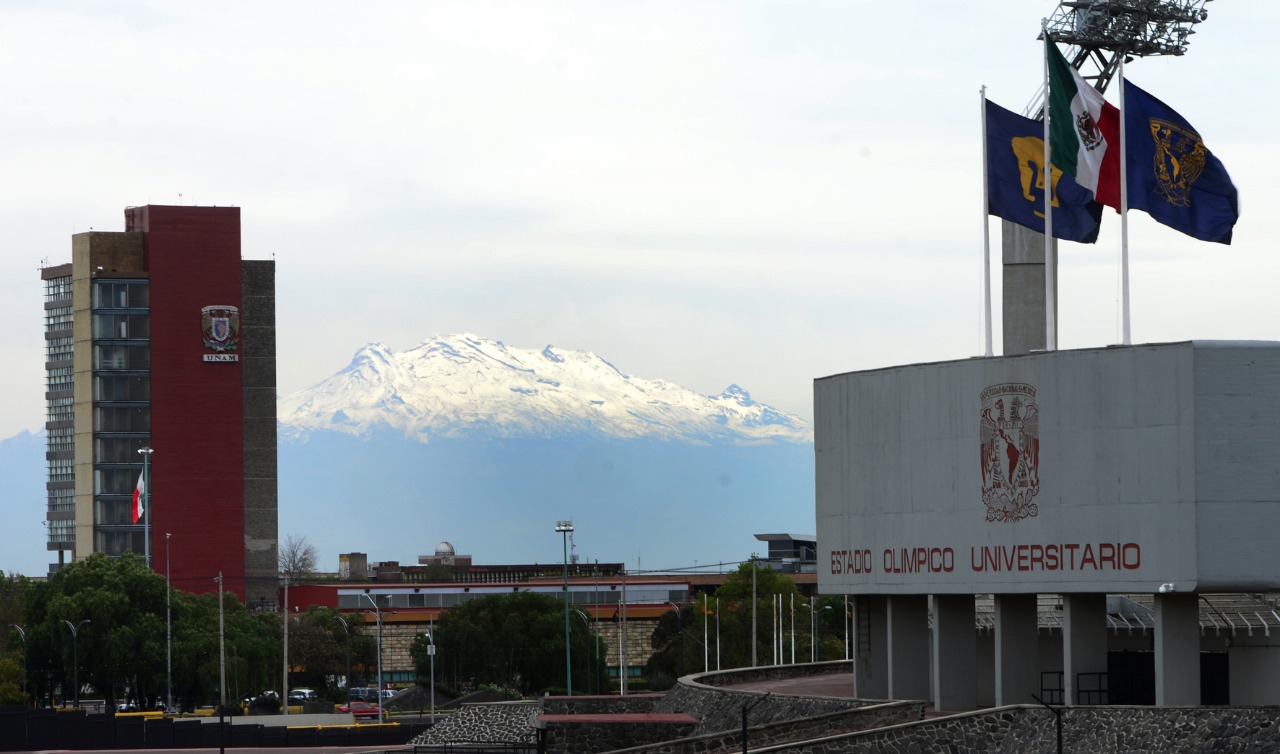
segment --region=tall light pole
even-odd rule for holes
[[[755,668],[758,664],[757,659],[757,591],[756,553],[752,553],[750,561],[752,576],[752,595],[751,593],[752,612],[751,655],[751,666]]]
[[[288,593],[290,575],[287,571],[283,576],[282,627],[283,634],[282,671],[282,686],[281,709],[284,716],[288,716],[289,666],[289,616]]]
[[[149,471],[149,460],[154,450],[150,447],[143,446],[136,451],[143,456],[143,482],[142,495],[144,530],[144,558],[149,569],[152,565],[150,532],[152,519],[150,499],[152,482]]]
[[[377,626],[377,689],[378,711],[379,724],[384,723],[382,689],[383,685],[382,674],[382,622],[379,607],[371,595],[367,592],[362,592],[361,595],[369,600],[374,609]]]
[[[166,641],[167,667],[167,690],[166,713],[172,716],[173,710],[172,656],[171,594],[170,557],[170,547],[171,533],[166,533],[165,537],[166,549]]]
[[[428,651],[430,668],[431,724],[435,725],[435,676],[434,669],[436,650],[436,646],[434,643],[433,630],[429,629],[426,634],[429,642]]]
[[[80,706],[79,697],[79,693],[80,689],[78,679],[78,631],[86,624],[90,623],[91,619],[84,619],[73,625],[68,619],[61,622],[66,625],[70,630],[73,638],[73,673],[75,689],[75,706],[78,710]]]
[[[596,662],[592,663],[590,650],[588,653],[588,668],[589,670],[587,690],[588,695],[592,693],[592,677],[598,677],[598,642],[594,640],[595,636],[591,630],[590,619],[584,611],[575,608],[573,612],[577,614],[583,621],[588,637],[597,648]]]
[[[345,686],[348,692],[348,699],[351,683],[351,667],[350,644],[350,628],[348,623],[342,616],[338,616],[337,619],[344,629],[345,641],[346,669],[345,682]]]
[[[223,577],[221,571],[215,579],[218,585],[219,601],[219,622],[218,626],[219,646],[220,692],[220,705],[225,708],[226,702],[226,674],[225,641],[223,595]]]
[[[569,593],[568,586],[569,566],[567,544],[567,535],[575,530],[571,520],[562,520],[557,522],[555,531],[562,534],[564,549],[564,618],[565,640],[566,684],[567,695],[572,697],[571,659],[570,640],[569,605]]]
[[[17,631],[20,635],[23,647],[23,682],[22,686],[24,694],[24,705],[28,701],[27,697],[28,681],[27,637],[24,629],[20,626],[16,624],[9,624],[11,628]]]

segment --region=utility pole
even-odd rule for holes
[[[172,650],[171,598],[170,553],[170,545],[171,533],[166,533],[165,537],[166,547],[166,645],[167,667],[167,689],[166,714],[173,715]]]
[[[757,659],[757,607],[756,605],[757,597],[756,556],[753,552],[750,561],[752,573],[752,591],[751,595],[752,609],[752,629],[751,652],[751,666],[755,668],[758,664]]]

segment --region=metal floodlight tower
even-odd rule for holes
[[[1055,41],[1070,48],[1064,54],[1069,63],[1103,93],[1118,70],[1121,56],[1132,58],[1163,55],[1185,55],[1190,36],[1196,33],[1193,27],[1208,17],[1204,5],[1212,0],[1062,0],[1045,25]]]
[[[569,559],[567,543],[569,535],[575,530],[571,520],[559,520],[555,528],[555,532],[562,533],[564,552],[564,618],[565,640],[566,684],[566,695],[572,696],[571,660],[570,641],[569,607],[570,597],[568,585],[569,575]]]

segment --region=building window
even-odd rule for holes
[[[136,486],[140,470],[128,469],[95,469],[94,474],[95,483],[94,488],[95,495],[126,495],[131,496]]]
[[[94,436],[94,458],[96,464],[137,464],[140,458],[138,449],[147,445],[149,441],[145,435],[128,437],[110,436]]]
[[[143,553],[143,534],[141,530],[136,531],[104,528],[95,530],[95,552],[102,552],[108,555],[117,556],[127,552]]]
[[[150,410],[149,406],[120,407],[108,405],[100,405],[94,407],[94,432],[148,433],[150,429]]]
[[[93,400],[98,401],[126,401],[145,402],[150,400],[150,379],[148,375],[107,375],[94,376],[94,391]]]
[[[73,321],[72,307],[68,306],[59,306],[45,309],[45,326],[46,332],[51,332],[71,329]]]
[[[149,330],[149,315],[136,314],[94,313],[93,318],[92,338],[97,339],[146,339],[150,337]]]
[[[46,279],[44,288],[46,301],[52,302],[65,299],[69,300],[72,295],[72,280],[70,276]]]
[[[118,281],[95,281],[93,287],[93,294],[92,307],[96,309],[106,309],[149,308],[149,285],[144,282],[130,282]]]
[[[74,545],[74,521],[48,521],[48,541],[50,545]],[[66,547],[57,547],[54,549],[69,549]]]
[[[149,347],[145,345],[95,345],[93,349],[93,370],[120,371],[131,370],[144,371],[150,369],[149,356]]]
[[[73,337],[60,337],[46,339],[46,361],[50,362],[67,361],[72,360],[72,356],[74,345]]]

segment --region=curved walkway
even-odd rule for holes
[[[759,691],[793,695],[854,699],[851,673],[845,672],[789,678],[764,680],[721,686],[720,688],[742,691]]]

